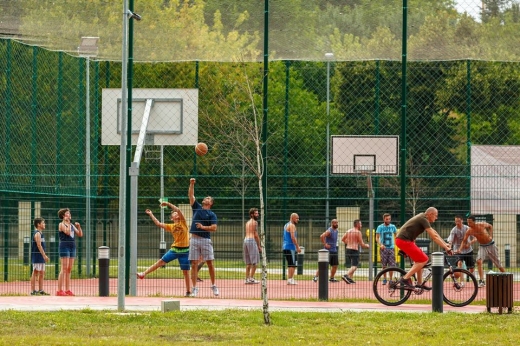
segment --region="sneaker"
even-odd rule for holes
[[[347,276],[346,278],[350,283],[351,284],[355,284],[356,282],[351,278]]]
[[[66,291],[60,290],[58,291],[57,291],[56,295],[59,296],[66,296],[68,295],[64,292]]]
[[[387,279],[383,279],[382,284],[382,285],[386,285],[387,283]]]
[[[203,279],[199,278],[198,276],[196,281],[199,282],[203,282]]]
[[[483,280],[479,280],[478,287],[480,288],[485,286],[485,284]]]
[[[35,290],[31,292],[30,295],[39,295],[39,291],[38,291]]]
[[[136,273],[137,277],[137,278],[142,279],[144,279],[145,275],[145,274],[141,272],[142,273]]]
[[[412,283],[411,279],[404,279],[402,276],[398,282],[398,283],[402,288],[407,289],[415,289],[415,288]]]
[[[251,283],[249,278],[246,278],[244,281],[245,284],[250,284]]]
[[[314,283],[318,282],[318,276],[314,276],[312,280],[314,281],[312,282],[316,282]]]
[[[65,290],[65,295],[70,296],[74,296],[74,293],[72,291],[68,290],[66,292]]]
[[[416,285],[416,287],[426,291],[431,291],[432,289],[432,287],[428,286],[427,285],[423,283],[424,284]]]
[[[41,290],[37,292],[39,293],[38,294],[43,296],[47,296],[50,295],[50,294],[42,290]]]
[[[212,285],[210,288],[212,289],[213,293],[215,296],[219,296],[219,290],[217,286],[216,285]]]
[[[294,278],[289,279],[287,281],[287,285],[297,285],[296,280],[295,282]]]
[[[351,284],[351,283],[347,275],[346,274],[342,276],[342,280],[347,284]]]
[[[189,291],[187,291],[184,296],[185,297],[190,297],[191,296],[191,292]]]
[[[198,287],[193,287],[192,291],[190,296],[193,297],[197,297],[198,293]]]
[[[249,284],[258,284],[261,282],[253,278],[250,278],[249,280]]]
[[[330,278],[329,281],[330,282],[332,282],[335,283],[340,281],[338,280],[333,277],[334,278]]]

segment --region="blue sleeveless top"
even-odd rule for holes
[[[45,239],[43,233],[37,230],[34,230],[32,234],[31,253],[31,260],[33,264],[40,263],[45,263],[45,261],[42,255],[39,250],[36,242],[34,239],[36,233],[40,233],[41,241],[41,245],[44,251],[45,251]]]
[[[283,250],[296,250],[296,247],[292,240],[291,235],[291,234],[288,230],[287,232],[287,228],[291,223],[292,222],[288,222],[284,227],[283,240]],[[297,233],[295,230],[294,235],[297,239]]]

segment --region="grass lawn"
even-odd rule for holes
[[[86,309],[79,311],[42,312],[29,312],[7,311],[0,314],[0,345],[154,345],[187,345],[197,343],[224,345],[403,345],[516,345],[520,336],[520,313],[509,314],[420,313],[358,312],[328,313],[318,312],[272,312],[270,326],[264,325],[262,311],[227,310],[223,311],[192,311],[117,313],[110,311],[95,311]]]

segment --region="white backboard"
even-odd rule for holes
[[[198,89],[132,89],[132,145],[136,145],[147,100],[151,99],[152,103],[145,144],[150,145],[195,145],[198,141]],[[121,99],[121,89],[102,89],[102,145],[121,145],[121,119],[123,113]]]
[[[362,174],[383,175],[399,175],[399,136],[346,136],[331,136],[331,173],[335,174],[358,175]]]

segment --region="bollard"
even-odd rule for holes
[[[166,251],[166,243],[165,241],[161,241],[160,243],[159,250],[159,258],[161,258],[165,255]],[[165,269],[166,265],[164,265],[160,267]]]
[[[23,239],[23,265],[29,265],[30,259],[30,248],[31,246],[30,241],[30,237],[28,236],[24,236]]]
[[[300,247],[300,253],[297,254],[297,275],[303,275],[304,256],[305,252],[305,247],[301,246]]]
[[[505,244],[505,266],[506,268],[510,268],[510,258],[511,248],[510,244]]]
[[[99,277],[99,297],[105,297],[109,296],[109,272],[110,252],[110,248],[106,246],[102,246],[98,248],[98,255]]]
[[[325,249],[318,250],[318,272],[319,298],[320,301],[328,301],[328,277],[329,255],[329,251]]]
[[[432,312],[443,312],[443,285],[444,263],[444,254],[441,252],[433,252],[432,255]]]
[[[56,249],[55,248],[55,236],[51,235],[50,238],[50,254],[49,259],[50,257],[50,262],[53,263],[56,261],[57,253]]]

